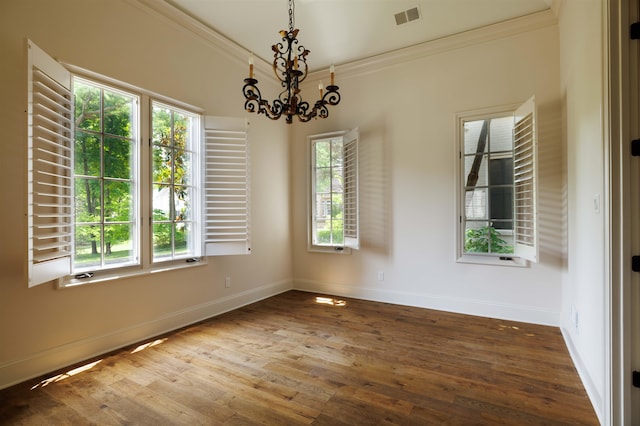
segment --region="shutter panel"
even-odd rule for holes
[[[28,221],[28,285],[31,287],[69,275],[72,269],[73,217],[73,103],[70,72],[27,39],[28,73],[28,183],[27,209]]]
[[[205,236],[204,234],[205,255],[231,255],[250,254],[250,191],[248,128],[248,120],[237,118],[207,116],[205,117],[204,202]]]
[[[535,101],[533,97],[527,101],[515,112],[514,135],[514,168],[515,248],[515,255],[533,262],[538,262],[537,225],[537,169],[536,160],[537,152]]]
[[[358,191],[358,129],[354,129],[343,136],[343,152],[344,178],[343,182],[344,200],[344,246],[355,249],[360,249],[359,232],[359,214]]]

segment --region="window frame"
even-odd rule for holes
[[[307,212],[307,251],[312,252],[341,254],[351,254],[351,250],[358,250],[360,246],[359,215],[359,177],[358,147],[359,141],[359,128],[353,129],[307,136],[307,152],[308,170],[307,177],[308,181]],[[314,145],[316,141],[342,138],[343,146],[343,169],[342,173],[343,179],[343,240],[342,244],[319,245],[314,243],[314,225],[316,217],[315,194],[315,154]],[[350,159],[345,159],[345,152],[348,148],[349,152]]]
[[[27,239],[26,274],[28,287],[53,282],[60,288],[64,288],[177,269],[206,265],[208,255],[250,254],[249,205],[249,189],[248,120],[229,117],[214,117],[220,125],[216,131],[234,131],[245,143],[240,146],[241,155],[245,155],[245,172],[241,183],[246,209],[238,214],[247,218],[240,237],[248,249],[242,253],[228,251],[208,253],[204,228],[216,231],[218,224],[207,221],[204,194],[206,165],[205,158],[205,115],[202,109],[73,65],[57,61],[26,38],[28,94],[27,121],[28,129],[25,153],[27,160],[27,194],[26,207],[27,217],[25,234]],[[76,181],[73,166],[73,152],[75,147],[73,111],[74,98],[73,81],[77,77],[90,83],[136,96],[140,99],[137,114],[138,132],[133,156],[137,157],[135,182],[137,195],[136,221],[140,222],[136,229],[137,243],[136,264],[111,268],[74,271],[73,263],[75,219],[73,185]],[[197,117],[198,125],[194,129],[194,143],[198,153],[191,165],[195,197],[193,209],[198,228],[195,232],[194,253],[172,260],[152,261],[153,245],[151,227],[153,193],[151,101]],[[43,168],[32,158],[40,124],[33,115],[34,108],[38,108],[37,92],[34,88],[33,73],[42,70],[62,91],[66,90],[67,109],[62,108],[61,118],[46,122],[53,129],[61,129],[57,149],[69,151],[69,155],[61,155],[56,152],[45,154],[54,159],[50,164],[59,162],[69,177],[57,173],[44,185],[61,187],[54,205],[50,200],[43,208],[34,203],[34,192],[33,177]],[[46,221],[53,223],[52,214],[65,218],[62,227],[70,228],[71,232],[49,231],[42,235],[34,234],[34,221],[38,221],[39,208]],[[39,240],[46,240],[51,261],[39,263],[33,256],[39,249]],[[242,130],[226,128],[239,120],[245,125]],[[70,179],[71,186],[58,184],[59,179]],[[65,122],[63,127],[54,121]],[[55,240],[55,245],[47,241]]]
[[[137,143],[135,149],[137,174],[134,178],[138,196],[136,200],[138,219],[137,234],[136,255],[137,259],[133,264],[100,269],[83,268],[76,271],[72,263],[71,274],[63,277],[58,281],[58,286],[62,288],[107,281],[128,277],[142,275],[203,265],[207,263],[202,247],[200,235],[203,227],[202,223],[203,219],[199,201],[195,202],[194,210],[198,216],[195,220],[197,224],[195,253],[168,259],[153,260],[153,234],[151,230],[153,213],[152,126],[152,107],[154,103],[198,117],[199,125],[194,135],[196,139],[195,143],[199,151],[198,156],[191,166],[196,188],[202,187],[200,165],[203,148],[201,138],[204,116],[203,110],[183,102],[160,95],[151,91],[68,64],[63,64],[72,73],[72,80],[78,78],[117,91],[122,91],[138,96],[139,102],[137,114],[138,128]]]
[[[456,262],[463,263],[521,267],[528,267],[531,262],[537,262],[537,238],[534,244],[535,256],[523,256],[516,246],[515,237],[515,230],[517,226],[517,217],[515,211],[515,181],[514,185],[513,208],[514,253],[465,253],[464,249],[465,243],[465,182],[466,182],[464,161],[464,122],[489,119],[509,116],[513,116],[515,121],[517,112],[524,106],[531,107],[535,111],[535,101],[533,97],[522,104],[511,104],[457,113],[455,119],[455,180],[454,178],[456,215],[455,226],[455,254]],[[537,197],[537,172],[534,171],[534,211]],[[534,147],[533,169],[537,169],[537,160]],[[533,146],[538,145],[535,136],[535,113],[534,114],[534,135]],[[512,158],[516,161],[515,146],[514,142]],[[538,220],[535,212],[533,212],[534,222]]]

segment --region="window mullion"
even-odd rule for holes
[[[140,122],[138,134],[139,140],[137,153],[139,161],[133,163],[138,165],[137,173],[138,179],[138,193],[137,198],[139,205],[138,213],[140,220],[137,231],[139,238],[138,256],[140,256],[140,262],[143,268],[149,268],[152,263],[152,216],[153,182],[151,166],[152,162],[151,117],[151,106],[149,96],[143,95],[140,101],[139,112]]]

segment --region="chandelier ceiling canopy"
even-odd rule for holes
[[[254,75],[253,64],[253,57],[249,57],[249,77],[244,80],[243,92],[245,99],[245,107],[247,111],[265,115],[274,121],[285,115],[287,123],[291,124],[295,115],[302,122],[306,122],[314,118],[325,118],[329,116],[328,105],[338,105],[341,98],[337,87],[334,83],[335,69],[333,64],[330,68],[330,84],[325,88],[321,81],[318,88],[319,92],[319,99],[312,105],[308,102],[303,100],[300,91],[299,84],[303,82],[308,75],[307,57],[310,52],[301,45],[297,39],[299,29],[294,29],[295,19],[295,7],[294,0],[289,0],[289,30],[280,30],[282,40],[272,46],[274,57],[272,67],[276,77],[281,81],[281,85],[284,89],[272,103],[263,99],[257,86],[258,82]]]

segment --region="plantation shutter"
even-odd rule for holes
[[[537,148],[535,110],[535,101],[533,96],[515,111],[514,136],[514,194],[515,249],[515,255],[533,262],[538,262],[537,225],[537,177],[536,152]]]
[[[343,154],[344,178],[343,182],[344,200],[344,245],[355,250],[360,248],[358,219],[359,215],[358,190],[358,129],[354,129],[343,136]]]
[[[72,268],[73,218],[73,103],[70,72],[27,39],[28,73],[28,138],[27,142],[28,156],[28,188],[27,205],[28,227],[28,286],[31,287],[70,275]]]
[[[205,246],[205,256],[250,254],[250,189],[248,131],[248,123],[246,119],[208,116],[205,119],[205,156],[204,160],[205,188],[204,204],[205,230],[204,242]]]

